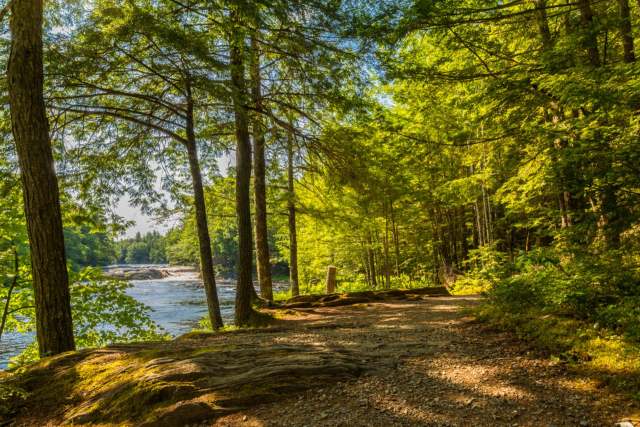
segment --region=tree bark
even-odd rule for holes
[[[626,63],[631,63],[635,61],[634,45],[634,41],[632,33],[630,9],[628,0],[618,0],[618,4],[620,23],[619,29],[623,43],[623,58]]]
[[[254,146],[253,154],[254,188],[255,220],[255,239],[257,270],[261,296],[268,300],[273,300],[271,269],[268,241],[266,191],[265,168],[265,147],[264,126],[261,116],[262,105],[259,44],[253,35],[251,41],[251,60],[252,96],[256,112],[253,116],[253,121],[252,125]]]
[[[43,92],[43,48],[42,39],[43,7],[42,0],[13,0],[11,8],[10,30],[12,37],[7,73],[12,129],[19,162],[23,187],[24,206],[29,238],[36,312],[37,339],[41,356],[51,355],[75,349],[71,313],[69,285],[59,198],[59,191],[50,141]]]
[[[238,226],[238,267],[235,312],[235,321],[237,326],[250,324],[255,313],[251,304],[253,292],[252,273],[252,230],[250,206],[251,148],[245,81],[244,52],[244,38],[239,30],[232,35],[230,47],[230,63],[236,134],[236,206]],[[232,16],[233,20],[237,20],[237,16]]]
[[[462,249],[461,256],[462,260],[468,260],[469,249],[467,237],[467,230],[466,211],[465,207],[461,206],[460,208],[460,216],[461,220],[459,226],[460,224],[460,229],[461,251]]]
[[[294,179],[293,156],[293,135],[289,131],[287,145],[287,157],[288,165],[287,170],[288,186],[288,219],[289,235],[290,257],[289,261],[290,279],[290,287],[292,296],[299,295],[298,260],[296,217]]]
[[[590,64],[595,67],[599,67],[601,63],[599,53],[597,42],[597,35],[593,26],[593,14],[590,3],[590,0],[578,0],[578,7],[580,11],[580,17],[582,29],[584,33],[583,36],[583,44],[587,52]]]
[[[194,195],[194,202],[200,257],[201,272],[205,290],[210,321],[213,329],[217,329],[223,326],[216,287],[211,244],[207,220],[204,193],[195,137],[193,114],[193,103],[191,99],[191,91],[190,84],[187,82],[187,94],[188,94],[186,127],[187,138],[186,145]]]
[[[390,274],[389,251],[389,228],[388,215],[386,207],[386,202],[385,205],[385,233],[383,243],[384,249],[383,247],[384,253],[384,268],[385,286],[387,289],[391,287],[390,278]]]
[[[336,289],[337,278],[337,268],[334,266],[329,266],[327,270],[326,281],[326,293],[329,294],[335,293]]]
[[[543,51],[547,51],[551,47],[552,43],[551,33],[549,28],[547,15],[546,8],[546,0],[535,0],[536,14],[536,19],[540,36],[541,38]]]
[[[395,254],[395,272],[396,276],[400,276],[400,266],[399,268],[400,260],[400,256],[399,233],[399,228],[396,222],[395,217],[395,211],[393,207],[393,203],[391,201],[390,205],[390,209],[392,225],[392,239],[394,244]]]
[[[369,268],[368,256],[365,244],[363,240],[361,243],[362,249],[362,259],[366,281],[369,286],[372,286],[371,278]]]
[[[369,269],[372,283],[371,284],[373,288],[377,287],[377,279],[376,274],[375,259],[374,252],[372,246],[372,240],[371,233],[372,232],[368,231],[367,238],[367,249],[369,264]]]

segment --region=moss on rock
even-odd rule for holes
[[[101,349],[85,350],[45,359],[18,372],[4,375],[0,383],[1,387],[12,387],[25,391],[10,402],[11,409],[4,414],[4,420],[15,419],[15,425],[155,425],[183,425],[211,419],[259,402],[276,400],[294,391],[331,382],[356,377],[363,369],[366,362],[347,352],[336,352],[310,345],[282,345],[275,340],[277,333],[271,334],[250,330],[243,333],[203,334],[185,337],[169,342],[114,346]]]

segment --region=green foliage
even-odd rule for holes
[[[336,289],[336,293],[347,293],[365,291],[370,291],[373,289],[364,276],[346,277],[343,275],[338,275]],[[433,286],[432,282],[412,280],[409,276],[402,275],[397,277],[395,275],[391,280],[391,284],[390,288],[395,289],[407,289],[428,287]],[[324,281],[319,281],[316,280],[306,283],[301,283],[300,288],[300,294],[312,294],[320,295],[326,293],[326,285]],[[290,290],[281,290],[274,293],[274,300],[279,301],[283,301],[291,298]]]
[[[125,291],[131,286],[127,281],[105,280],[100,271],[92,268],[87,268],[78,273],[73,274],[70,279],[72,283],[71,289],[72,307],[76,342],[79,347],[100,347],[110,343],[152,340],[160,339],[166,335],[148,316],[149,308],[128,295]]]
[[[356,280],[345,280],[338,277],[336,293],[344,293],[361,291],[372,290],[369,284],[361,278],[356,278]],[[315,281],[307,284],[301,283],[300,290],[300,294],[326,294],[326,285],[324,281],[316,282]],[[274,300],[279,301],[283,301],[291,298],[291,294],[290,290],[283,290],[274,292]]]
[[[460,295],[467,294],[477,294],[485,292],[492,288],[511,273],[509,264],[506,253],[498,251],[495,244],[492,244],[473,249],[469,251],[469,256],[465,263],[467,269],[463,275],[456,279],[452,286],[451,293]]]
[[[115,245],[117,253],[116,262],[122,264],[162,264],[168,261],[166,253],[166,238],[156,231],[142,235],[138,232],[135,237],[118,241]]]
[[[624,258],[616,252],[594,255],[575,249],[564,253],[552,250],[540,250],[520,255],[515,261],[513,274],[498,282],[489,293],[490,301],[501,310],[513,313],[523,312],[533,309],[544,312],[559,314],[581,319],[590,322],[598,327],[605,328],[640,342],[640,329],[637,322],[640,291],[640,277],[632,265],[626,264]]]
[[[488,303],[481,306],[476,313],[481,320],[488,322],[493,326],[504,330],[513,331],[522,339],[532,343],[549,354],[552,360],[568,364],[575,370],[591,378],[597,378],[605,384],[638,398],[637,390],[640,385],[640,344],[635,340],[626,339],[599,325],[562,316],[553,315],[533,308],[520,307],[518,311],[501,309],[505,306]]]
[[[166,334],[148,317],[149,308],[127,295],[126,291],[130,285],[126,282],[105,279],[99,269],[81,266],[89,264],[109,263],[112,249],[111,242],[104,231],[105,227],[95,221],[96,216],[90,217],[81,214],[81,209],[67,204],[65,234],[70,263],[70,284],[72,312],[76,344],[79,348],[104,346],[110,343],[136,341],[165,338]],[[33,289],[31,281],[31,270],[25,220],[22,210],[22,199],[16,181],[14,177],[2,182],[0,189],[6,196],[0,198],[0,295],[1,306],[0,310],[4,309],[10,290],[11,294],[7,308],[7,318],[3,333],[12,332],[24,333],[35,332],[35,314]],[[35,360],[38,356],[37,343],[33,343],[10,363],[14,366]]]
[[[488,298],[484,308],[524,330],[523,318],[545,327],[542,341],[568,349],[577,345],[566,329],[573,325],[588,329],[589,340],[610,332],[625,342],[640,343],[640,278],[637,266],[640,247],[640,118],[640,66],[629,58],[618,35],[624,32],[616,2],[588,2],[592,20],[581,6],[557,0],[490,4],[477,0],[453,2],[414,1],[366,2],[261,2],[249,11],[228,2],[190,2],[188,9],[170,1],[132,0],[123,5],[113,0],[99,0],[84,8],[75,6],[52,22],[66,31],[48,29],[47,86],[53,112],[54,144],[61,173],[66,244],[75,279],[73,290],[80,342],[94,346],[117,340],[146,339],[145,330],[151,327],[142,308],[126,297],[124,283],[103,281],[94,270],[79,269],[111,262],[197,264],[198,242],[184,142],[188,134],[196,140],[202,167],[211,244],[219,274],[232,275],[237,267],[238,245],[234,174],[220,175],[213,161],[233,143],[233,98],[245,98],[230,87],[229,34],[241,40],[242,61],[259,55],[265,99],[250,106],[251,114],[260,114],[267,146],[268,225],[272,264],[283,263],[291,256],[287,203],[295,204],[301,292],[322,293],[327,266],[337,266],[340,291],[446,283],[454,293],[484,293]],[[34,301],[29,286],[28,249],[13,152],[2,143],[0,161],[0,291],[5,298],[13,286],[10,308],[29,314]],[[167,214],[155,178],[160,171],[163,190],[174,202],[178,223],[164,238],[156,233],[112,243],[106,206],[124,193],[148,211],[152,205]],[[289,194],[283,153],[290,140],[294,147],[294,194]],[[32,324],[12,315],[7,330],[30,330]],[[632,35],[638,33],[638,5],[632,4]],[[0,132],[9,133],[8,116],[0,114]],[[250,36],[257,39],[262,51],[251,51]],[[548,315],[554,323],[533,320]]]
[[[233,177],[213,176],[210,184],[205,189],[205,198],[208,206],[207,217],[214,259],[214,264],[218,273],[226,277],[235,275],[238,252],[237,227],[235,208],[235,183]],[[166,237],[166,253],[168,262],[172,264],[194,265],[198,263],[198,244],[194,212],[190,209],[185,212],[180,224],[169,231]],[[268,200],[270,211],[274,213],[269,218],[269,230],[270,253],[273,265],[283,260],[283,248],[274,243],[279,236],[276,232],[281,232],[284,225],[282,216],[278,214],[278,204],[282,202],[276,199],[272,189],[269,195]]]
[[[78,348],[99,347],[114,343],[167,339],[168,335],[149,318],[149,308],[125,293],[130,286],[129,282],[105,279],[100,270],[93,268],[86,268],[78,272],[70,272],[70,285],[72,311],[75,341]],[[10,314],[6,331],[35,332],[35,311],[32,306]],[[11,359],[10,366],[19,366],[38,359],[37,343],[33,342],[19,355]],[[21,299],[33,299],[31,287],[25,287],[22,291]]]
[[[65,241],[65,247],[68,261],[75,268],[79,268],[87,266],[102,266],[112,264],[116,259],[116,254],[113,242],[109,234],[103,231],[92,230],[90,226],[86,225],[74,225],[65,227],[64,231]]]
[[[219,274],[228,275],[234,274],[236,267],[238,249],[236,216],[235,215],[234,189],[235,183],[232,177],[214,176],[210,185],[205,188],[205,199],[207,203],[207,220],[214,259],[214,265]],[[199,263],[198,240],[194,209],[189,209],[184,212],[181,224],[175,227],[168,233],[166,251],[168,261],[172,264],[182,264],[193,265]]]

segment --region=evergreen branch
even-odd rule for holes
[[[161,126],[148,121],[143,120],[133,116],[126,115],[116,111],[100,110],[92,110],[88,108],[83,109],[71,107],[64,107],[63,110],[69,112],[80,114],[87,116],[95,115],[98,116],[108,116],[121,119],[133,123],[155,130],[165,135],[170,137],[183,144],[187,143],[187,139],[174,132]]]

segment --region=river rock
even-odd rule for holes
[[[109,278],[121,280],[146,280],[161,279],[169,276],[169,273],[165,269],[148,267],[128,267],[124,268],[104,269],[105,276]]]

